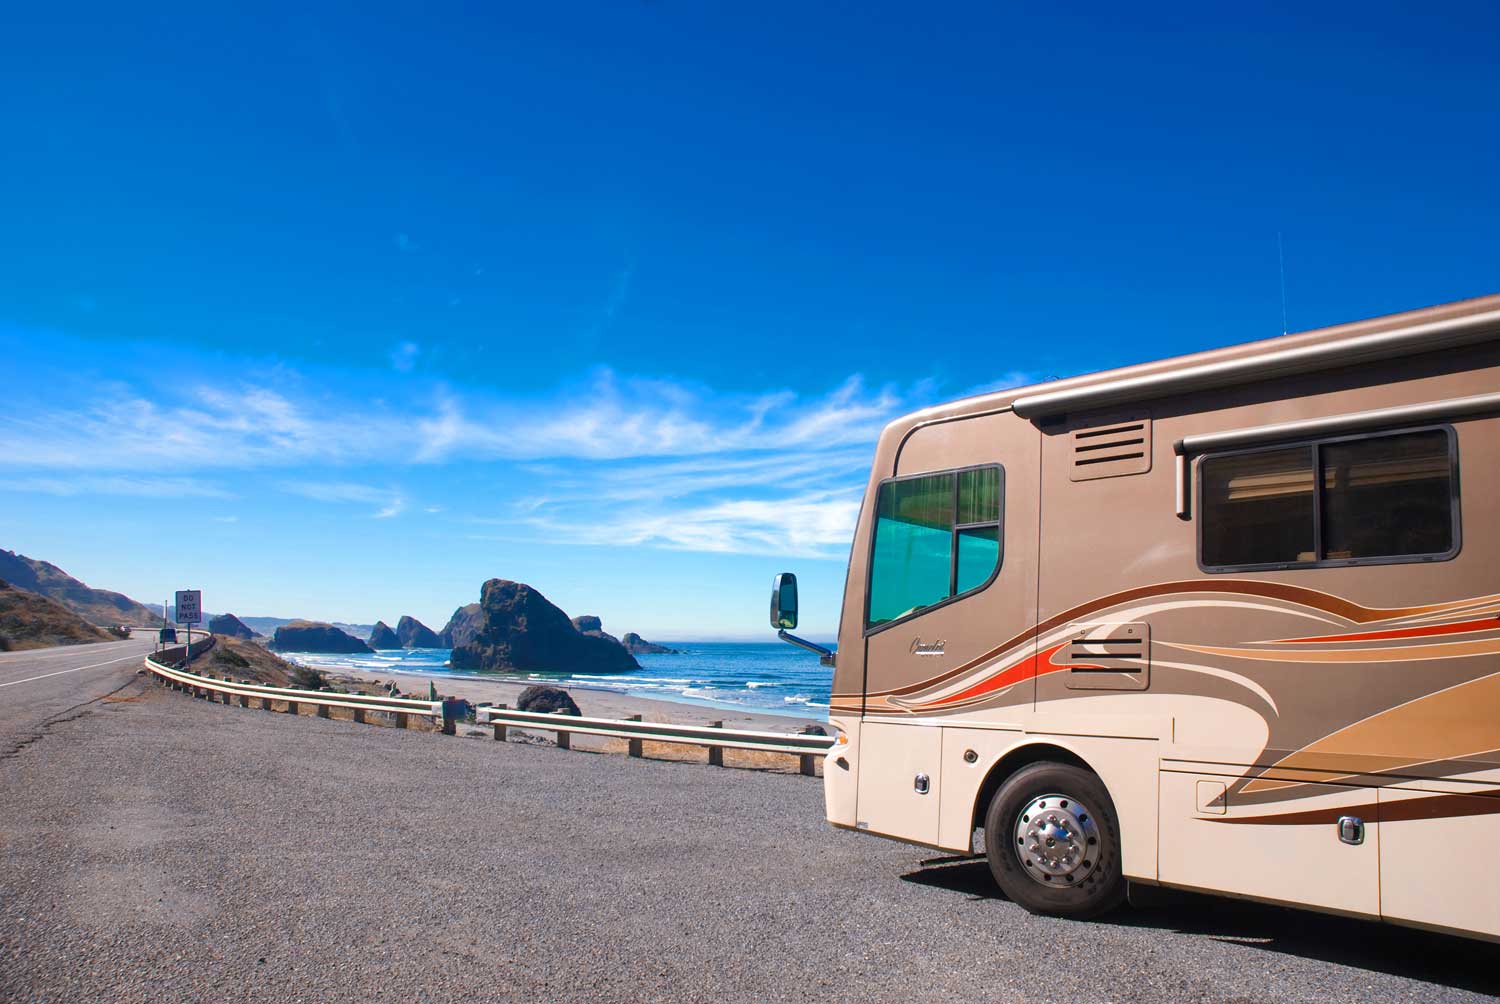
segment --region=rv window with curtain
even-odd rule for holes
[[[1311,444],[1205,457],[1200,464],[1201,529],[1200,560],[1206,570],[1431,559],[1450,556],[1456,549],[1458,516],[1454,475],[1456,455],[1447,429],[1323,440]]]
[[[884,483],[879,490],[871,564],[867,628],[888,623],[979,588],[991,580],[1000,563],[1003,537],[1001,526],[1003,475],[1001,468],[992,466],[902,479]]]

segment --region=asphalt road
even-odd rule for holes
[[[829,829],[821,820],[821,783],[806,778],[381,728],[213,705],[130,680],[114,695],[31,727],[40,736],[0,758],[0,1001],[803,1001],[823,997],[839,1001],[1476,1001],[1500,989],[1500,949],[1473,941],[1208,898],[1085,924],[1033,917],[998,896],[982,862],[940,859],[919,848]],[[74,704],[125,672],[104,667],[71,674]],[[0,689],[7,730],[20,715],[10,703],[28,684]]]
[[[153,649],[152,632],[135,632],[131,640],[36,650],[0,653],[0,757],[41,735],[41,728],[48,722],[84,709],[133,679],[144,655]]]

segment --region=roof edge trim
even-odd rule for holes
[[[1183,369],[1143,375],[1081,387],[1023,395],[1012,402],[1015,413],[1024,418],[1040,418],[1075,410],[1115,405],[1257,381],[1282,376],[1463,346],[1500,338],[1500,308],[1489,311],[1436,320],[1334,341],[1283,349],[1262,355],[1205,363]]]

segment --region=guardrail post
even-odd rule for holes
[[[219,694],[223,704],[227,706],[232,705],[235,696],[226,690]],[[228,684],[233,684],[234,680],[226,676],[221,678],[221,682]]]
[[[273,711],[272,702],[272,698],[268,696],[261,696],[261,709],[264,711]]]
[[[643,755],[643,741],[638,738],[633,738],[628,740],[628,756],[640,759]],[[625,720],[638,722],[642,721],[642,715],[636,714],[627,717]]]
[[[712,766],[724,767],[723,755],[724,753],[723,747],[717,746],[710,746],[708,749],[708,764]],[[709,723],[709,727],[714,728],[723,728],[723,720],[717,720]]]
[[[799,773],[805,776],[816,776],[815,761],[815,754],[800,754]]]
[[[556,745],[558,749],[567,750],[571,749],[571,733],[563,730],[558,730],[555,734]],[[561,715],[561,712],[555,713]]]
[[[456,735],[456,723],[458,715],[459,701],[446,697],[441,701],[441,734],[451,736]]]
[[[317,717],[327,719],[330,717],[330,710],[328,705],[324,704],[315,705],[316,710],[315,712]]]
[[[296,701],[287,700],[287,707],[285,713],[295,716],[299,713],[298,704]]]
[[[403,712],[393,712],[395,728],[404,729],[408,728],[407,713]]]
[[[494,740],[502,742],[507,741],[508,730],[506,725],[503,721],[492,720],[493,736]],[[508,705],[504,703],[497,703],[494,707],[499,710],[504,710],[508,708]]]
[[[247,709],[250,707],[250,699],[249,695],[241,694],[238,702],[240,707]],[[249,686],[251,682],[243,679],[239,681],[242,686]]]
[[[366,720],[365,709],[361,708],[352,708],[353,721],[357,724],[365,724]]]

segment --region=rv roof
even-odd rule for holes
[[[1173,394],[1240,384],[1292,373],[1298,373],[1500,339],[1500,293],[1481,297],[1281,336],[1019,388],[1009,389],[928,409],[898,420],[897,424],[1009,407],[1022,417],[1035,418],[1069,411],[1153,399]]]

